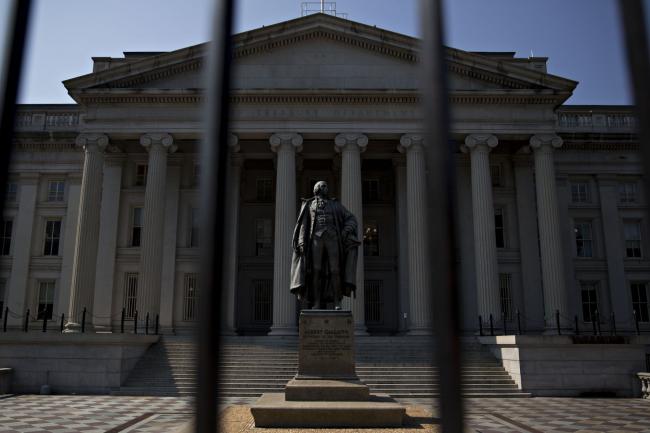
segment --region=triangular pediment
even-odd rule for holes
[[[377,90],[414,91],[419,87],[419,72],[418,68],[419,40],[411,37],[323,14],[317,14],[234,35],[233,88],[241,91],[264,90]],[[71,96],[96,93],[108,94],[111,89],[174,92],[185,92],[189,89],[200,91],[204,86],[202,71],[207,50],[207,43],[171,52],[124,59],[115,65],[65,82]],[[448,48],[447,57],[451,92],[491,92],[532,90],[571,95],[575,82],[516,64],[507,58],[495,57]]]

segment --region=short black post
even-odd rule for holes
[[[159,314],[156,315],[155,326],[155,335],[158,335],[159,333]]]
[[[30,309],[27,309],[25,318],[24,327],[24,332],[28,332],[29,319],[30,313]]]
[[[85,333],[85,329],[86,313],[87,311],[85,306],[82,312],[81,333]]]
[[[591,320],[593,329],[593,335],[595,336],[597,335],[596,320],[596,316],[594,311],[592,314]]]
[[[489,316],[490,334],[492,336],[494,336],[493,316],[491,312]]]
[[[555,317],[556,315],[556,321],[557,331],[558,335],[561,335],[560,318],[560,314],[559,310],[556,310]]]
[[[145,335],[148,335],[149,325],[149,312],[147,312],[145,322]]]
[[[574,317],[575,330],[575,334],[578,335],[580,335],[579,324],[578,320],[578,316],[576,314]]]
[[[7,307],[5,307],[4,315],[3,320],[3,332],[7,332],[7,324],[9,308]]]
[[[136,309],[134,316],[134,334],[137,334],[138,327],[138,312]]]
[[[640,329],[639,318],[636,310],[633,310],[634,319],[635,323],[636,333],[638,335],[640,335]],[[6,319],[5,322],[6,324]]]
[[[125,308],[123,308],[121,314],[121,318],[120,333],[124,333],[125,315]]]
[[[42,333],[43,332],[47,332],[47,313],[45,313],[43,317]]]
[[[616,336],[617,334],[616,325],[615,314],[613,311],[611,314],[611,334],[612,336]]]
[[[518,335],[522,335],[521,320],[520,310],[519,312],[518,308],[516,312],[517,318],[517,333]]]
[[[478,316],[479,324],[479,335],[482,336],[483,336],[483,329],[482,316],[480,315]]]
[[[61,315],[60,326],[60,333],[63,333],[64,329],[64,320],[65,316],[63,312]]]
[[[597,335],[600,336],[602,335],[601,330],[600,319],[598,310],[595,310],[595,315],[597,330]]]
[[[508,335],[507,328],[507,321],[505,312],[506,311],[502,312],[503,324],[503,331],[504,335]]]

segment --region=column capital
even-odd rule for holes
[[[140,138],[140,143],[148,152],[156,145],[160,145],[164,149],[170,152],[170,153],[174,153],[177,149],[177,147],[174,143],[173,137],[169,134],[165,133],[144,133]]]
[[[365,134],[357,133],[340,133],[335,138],[335,150],[338,152],[342,152],[345,148],[353,149],[357,148],[361,152],[365,151],[368,144],[368,138]]]
[[[109,144],[109,139],[106,134],[96,133],[81,133],[76,137],[75,141],[75,145],[82,148],[86,151],[92,151],[94,150],[103,152]]]
[[[461,145],[461,151],[465,153],[469,153],[475,150],[477,150],[485,152],[489,152],[498,145],[498,139],[495,135],[491,134],[471,134],[466,137],[463,145]]]
[[[536,152],[542,150],[551,151],[555,148],[559,148],[563,145],[563,141],[561,137],[553,133],[548,134],[541,134],[533,135],[530,139],[529,143],[531,148]]]
[[[405,134],[401,136],[400,140],[400,144],[398,146],[398,150],[401,154],[411,150],[422,150],[424,146],[424,139],[423,135],[417,134],[412,134],[408,133],[410,134]]]
[[[279,151],[284,149],[288,149],[299,152],[302,151],[303,138],[300,134],[296,133],[274,133],[269,139],[271,146],[272,151],[277,153]]]

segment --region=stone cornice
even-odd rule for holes
[[[83,151],[76,146],[75,142],[52,143],[34,142],[25,142],[17,141],[16,145],[20,151],[33,152],[77,152],[81,153]]]
[[[230,98],[231,104],[289,104],[304,105],[327,104],[354,104],[365,105],[388,104],[419,104],[421,99],[418,91],[395,92],[391,90],[359,93],[349,92],[330,93],[324,90],[318,93],[305,93],[278,91],[277,93],[265,92],[256,93],[247,91],[241,92],[234,91]],[[202,92],[198,90],[190,91],[155,91],[121,90],[96,89],[80,93],[78,97],[81,103],[89,105],[117,103],[124,104],[157,104],[161,103],[194,104],[202,103],[204,98]],[[556,93],[533,93],[525,91],[463,92],[455,92],[449,95],[449,102],[453,104],[475,104],[488,105],[501,104],[524,105],[556,105],[561,103],[568,95]]]

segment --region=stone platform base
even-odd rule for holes
[[[402,425],[406,409],[387,395],[383,394],[374,394],[366,401],[287,401],[283,393],[270,393],[262,395],[251,408],[256,427],[358,427],[362,428],[373,427],[398,427]]]
[[[358,381],[326,380],[321,379],[315,380],[294,379],[287,383],[285,390],[286,400],[289,401],[367,401],[370,395],[368,386]]]

